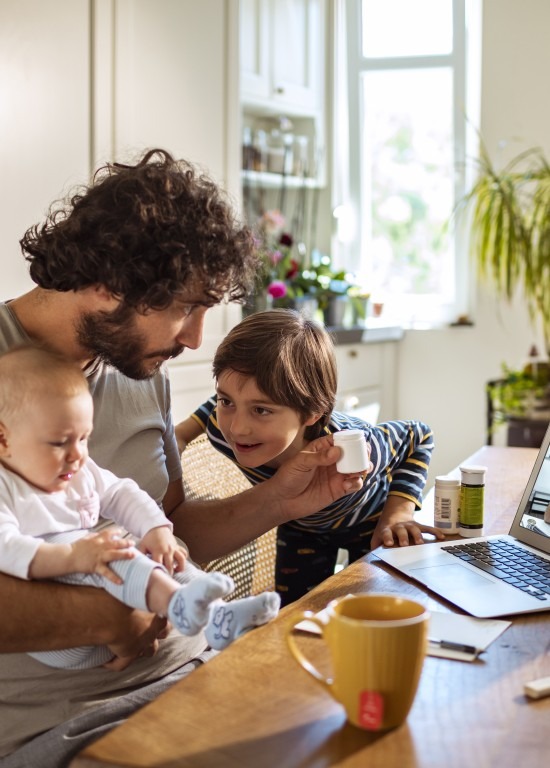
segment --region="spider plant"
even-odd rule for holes
[[[459,206],[471,210],[471,249],[476,261],[480,278],[492,280],[498,296],[510,300],[518,288],[522,289],[532,323],[540,320],[547,350],[550,351],[550,167],[539,148],[532,148],[516,156],[500,171],[496,170],[482,145],[479,163],[479,174],[476,182]]]

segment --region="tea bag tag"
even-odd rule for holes
[[[367,730],[378,731],[382,727],[384,712],[384,700],[383,695],[377,691],[362,690],[360,695],[358,719],[362,727]]]

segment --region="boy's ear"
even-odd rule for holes
[[[304,426],[310,426],[316,423],[323,415],[322,413],[316,413],[318,414],[313,414],[304,422]]]
[[[0,456],[9,457],[9,433],[8,429],[3,422],[0,422]]]

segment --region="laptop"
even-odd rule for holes
[[[549,425],[508,535],[498,535],[469,538],[398,548],[378,548],[372,552],[377,558],[427,587],[433,592],[474,616],[488,618],[550,610],[550,525],[544,518],[550,519],[550,472],[550,429]]]

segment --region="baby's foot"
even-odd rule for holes
[[[238,637],[255,627],[266,623],[277,615],[280,604],[280,596],[274,592],[266,592],[259,595],[236,600],[230,603],[216,602],[211,608],[211,617],[205,631],[206,637],[211,647],[218,650],[223,649]]]
[[[214,601],[231,593],[234,588],[234,582],[230,577],[218,572],[213,571],[208,573],[201,573],[189,583],[179,588],[172,596],[169,603],[167,613],[169,621],[184,635],[195,635],[206,626],[210,615],[210,607]]]

